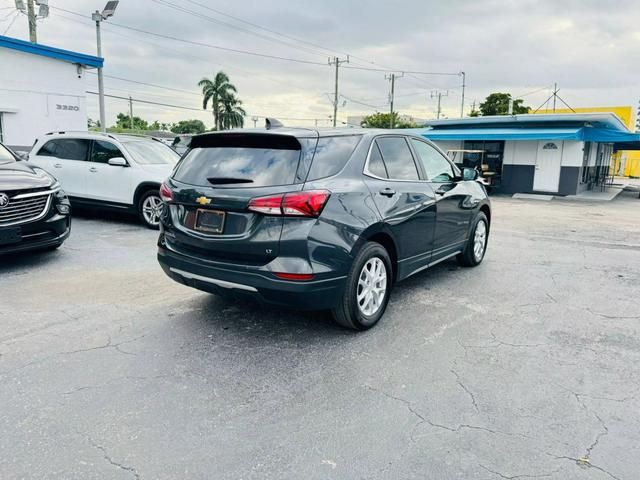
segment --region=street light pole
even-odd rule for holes
[[[462,92],[461,97],[462,95],[461,106],[461,118],[465,117],[464,116],[465,95],[466,81],[466,75],[464,71],[461,72],[462,80]]]
[[[98,57],[102,58],[101,34],[100,25],[103,20],[105,20],[114,15],[117,6],[120,1],[114,0],[109,0],[102,12],[96,11],[92,14],[92,18],[96,23],[97,55]],[[105,106],[104,103],[104,87],[102,67],[98,67],[98,88],[99,100],[100,122],[100,128],[102,132],[106,132]]]
[[[103,68],[98,66],[98,87],[99,105],[100,125],[100,129],[102,132],[106,132],[106,127],[104,93]],[[92,15],[92,19],[96,22],[97,55],[98,57],[102,58],[101,35],[100,24],[103,19],[102,14],[97,10]]]

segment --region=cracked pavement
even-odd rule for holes
[[[541,202],[495,197],[492,231],[486,261],[476,269],[462,269],[448,261],[397,285],[384,320],[370,332],[355,334],[336,327],[324,313],[291,312],[225,300],[178,285],[164,276],[155,260],[155,234],[126,217],[85,213],[75,217],[71,239],[57,252],[0,258],[0,470],[2,479],[398,479],[525,479],[634,480],[640,477],[640,225],[640,201],[629,192],[608,203]]]

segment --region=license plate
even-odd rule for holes
[[[195,228],[196,230],[210,233],[221,233],[223,232],[225,217],[225,212],[221,211],[204,209],[199,209],[196,211]]]
[[[22,239],[21,228],[17,227],[18,228],[0,228],[0,245],[3,245],[15,243],[19,243]]]

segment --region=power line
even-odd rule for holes
[[[302,64],[321,66],[326,67],[327,63],[307,60],[280,56],[233,48],[185,39],[165,34],[150,31],[110,21],[108,25],[118,27],[157,37],[194,45],[235,53],[276,60],[294,62]],[[400,69],[392,69],[406,74],[419,75],[452,76],[458,76],[459,73],[415,71]],[[380,72],[388,72],[390,69],[364,67],[360,66],[352,65],[344,67],[345,68],[367,71]],[[51,8],[86,18],[90,18],[83,14],[58,7],[51,6]]]
[[[105,78],[109,78],[127,82],[142,85],[173,91],[183,93],[185,93],[201,97],[202,96],[200,93],[196,93],[192,91],[170,87],[165,86],[152,83],[144,82],[111,75],[104,75]],[[88,71],[88,73],[96,75],[94,72]]]

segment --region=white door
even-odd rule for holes
[[[543,141],[539,143],[536,162],[533,188],[535,191],[554,192],[558,192],[559,187],[563,142]]]
[[[30,156],[30,163],[40,167],[52,175],[56,177],[67,194],[72,197],[84,197],[86,192],[87,168],[88,163],[87,158],[90,141],[85,139],[58,138],[46,142],[35,155]]]
[[[116,166],[108,164],[109,159],[119,157],[125,158],[125,156],[115,144],[105,140],[94,140],[90,157],[91,161],[87,163],[87,198],[100,201],[119,204],[130,204],[132,200],[132,182],[131,167]]]

